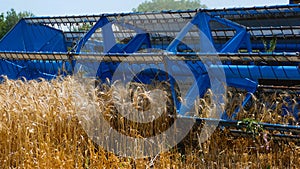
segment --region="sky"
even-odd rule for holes
[[[37,16],[55,16],[78,15],[100,14],[103,13],[113,13],[128,12],[132,11],[132,8],[136,8],[139,4],[145,1],[145,0],[90,0],[0,0],[0,13],[5,13],[12,8],[18,12],[23,11],[28,11],[32,13]],[[209,7],[207,8],[242,7],[272,5],[288,4],[288,0],[201,0],[201,3]]]

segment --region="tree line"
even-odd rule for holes
[[[1,13],[0,16],[0,39],[18,22],[21,18],[26,17],[31,17],[35,15],[30,12],[26,11],[24,12],[20,12],[18,13],[13,9],[10,10],[5,13],[7,14]]]
[[[200,8],[207,8],[206,5],[202,5],[200,0],[152,0],[150,1],[146,0],[146,1],[140,4],[137,8],[132,8],[133,12],[149,12],[154,11],[171,10],[184,10]]]

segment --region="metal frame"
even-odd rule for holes
[[[73,27],[79,24],[88,24],[93,25],[97,23],[102,17],[106,17],[110,22],[117,21],[121,16],[130,21],[133,26],[137,28],[140,23],[155,24],[160,24],[161,20],[167,23],[174,22],[189,21],[200,13],[208,15],[212,18],[223,18],[231,22],[241,25],[246,28],[250,35],[251,45],[254,50],[264,51],[264,46],[261,41],[261,39],[267,39],[275,37],[277,38],[276,52],[296,52],[300,51],[300,45],[299,28],[300,24],[298,21],[300,17],[300,4],[294,4],[292,5],[284,5],[270,6],[246,8],[213,9],[204,9],[184,11],[168,11],[145,13],[129,13],[109,14],[78,16],[56,17],[47,17],[25,18],[26,22],[33,24],[43,24],[55,27],[55,28],[62,29],[66,32]],[[227,29],[212,27],[211,29],[213,37],[215,41],[214,45],[219,47],[232,38],[232,29]],[[245,44],[241,44],[241,48],[249,51],[249,41]],[[143,30],[148,33],[159,32],[159,30],[153,30],[141,28]],[[171,30],[163,30],[166,32],[171,32]],[[244,38],[247,39],[246,35]],[[177,30],[174,35],[176,35]]]

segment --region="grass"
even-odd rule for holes
[[[36,81],[14,80],[5,79],[0,85],[0,168],[152,168],[269,168],[298,168],[300,164],[300,147],[292,142],[273,140],[262,135],[246,138],[234,137],[226,130],[222,131],[216,130],[208,141],[200,144],[198,131],[200,128],[196,126],[190,133],[178,146],[158,155],[149,158],[135,159],[127,157],[119,157],[94,143],[87,135],[84,129],[84,124],[77,115],[89,114],[91,106],[104,114],[106,119],[117,129],[136,137],[145,137],[165,130],[170,122],[166,113],[171,104],[166,93],[165,100],[167,107],[161,107],[162,118],[152,125],[160,126],[150,132],[146,130],[147,126],[124,120],[115,112],[115,106],[112,102],[113,92],[122,92],[116,87],[107,87],[100,92],[95,89],[83,85],[80,81],[73,77],[66,77],[62,79],[55,79],[51,81],[40,79]],[[297,122],[289,116],[279,117],[281,111],[278,107],[283,104],[287,93],[277,93],[275,94],[263,94],[255,99],[254,106],[249,110],[241,109],[238,119],[252,118],[261,121],[275,123]],[[147,95],[147,91],[151,90],[151,86],[139,86],[144,89],[136,93],[138,87],[134,87],[129,99],[133,98],[140,110],[148,109],[145,100],[150,103],[153,99]],[[206,100],[199,99],[198,116],[208,116],[205,112],[209,107]],[[238,96],[234,93],[230,93],[229,101]],[[240,99],[234,99],[238,101],[228,103],[238,106]],[[295,100],[299,95],[295,94],[288,96]],[[270,104],[265,103],[271,99]]]

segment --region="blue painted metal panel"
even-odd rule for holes
[[[138,51],[142,46],[143,45],[145,44],[146,45],[145,47],[146,49],[150,49],[151,48],[151,44],[149,34],[145,33],[141,34],[137,34],[123,49],[125,53],[133,53]]]
[[[267,66],[247,65],[221,65],[222,69],[223,69],[225,73],[227,78],[235,78],[239,79],[244,78],[248,78],[254,81],[258,81],[260,79],[268,79],[289,80],[300,80],[300,70],[298,66]],[[212,65],[211,66],[212,69],[217,68],[221,67]]]
[[[94,34],[96,30],[102,28],[103,39],[104,47],[104,52],[115,52],[117,53],[122,50],[120,49],[115,45],[116,43],[116,42],[112,29],[112,25],[110,21],[105,17],[101,17],[91,29],[85,34],[83,38],[81,38],[76,47],[76,53],[80,53],[81,49],[92,35]]]
[[[57,77],[57,75],[62,75],[71,74],[72,72],[72,68],[69,62],[57,61],[44,61],[30,60],[26,61],[22,60],[18,61],[0,60],[0,73],[1,75],[5,75],[10,79],[18,79],[22,77],[24,77],[28,80],[37,79],[39,78],[50,79]]]
[[[252,48],[250,39],[250,35],[246,30],[246,28],[238,24],[226,19],[218,17],[212,17],[202,12],[200,12],[195,15],[191,21],[186,24],[184,28],[180,31],[176,37],[169,45],[166,50],[172,52],[177,52],[177,48],[180,43],[184,42],[183,39],[186,35],[192,28],[194,25],[198,27],[200,36],[199,37],[200,51],[196,51],[196,52],[205,53],[212,53],[216,52],[216,49],[220,52],[222,53],[237,52],[240,48],[243,43],[245,43],[247,51],[252,53]],[[234,36],[228,41],[223,45],[218,47],[217,46],[214,42],[210,26],[210,21],[215,21],[227,26],[236,30],[236,32]],[[190,45],[189,47],[193,49]]]
[[[44,25],[38,24],[29,24],[24,21],[26,20],[20,20],[10,32],[1,39],[0,44],[0,51],[13,51],[36,52],[67,52],[64,35],[62,31]]]
[[[182,41],[182,40],[189,31],[194,25],[192,23],[188,22],[185,26],[178,34],[174,40],[167,46],[166,50],[171,52],[175,52],[177,51],[177,47]]]

